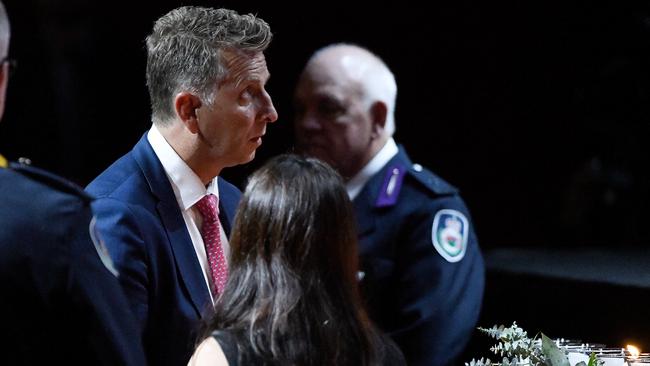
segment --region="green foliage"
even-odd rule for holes
[[[604,362],[597,359],[597,358],[596,354],[592,352],[589,359],[588,364],[587,366],[601,366]]]
[[[556,345],[554,341],[547,337],[546,335],[542,334],[542,352],[546,358],[546,364],[550,366],[571,366],[568,359],[566,352],[562,350]]]
[[[479,327],[478,330],[499,341],[490,350],[497,355],[502,357],[501,365],[506,366],[543,365],[542,350],[540,344],[533,338],[529,338],[526,331],[516,325],[515,321],[511,327],[497,326],[488,329]],[[467,366],[475,366],[494,365],[490,359],[481,359],[477,361],[473,360],[469,363],[466,363]]]
[[[584,361],[582,361],[576,364],[575,366],[601,366],[603,365],[603,361],[598,360],[596,354],[592,352],[590,355],[589,359],[587,364],[584,363]]]
[[[465,363],[466,366],[493,366],[494,364],[488,359],[481,358],[480,360],[473,360],[469,362],[471,363]]]
[[[489,358],[476,360],[472,359],[469,363],[465,363],[465,366],[493,366],[497,365],[506,366],[571,366],[565,349],[558,347],[554,341],[541,333],[541,340],[535,338],[529,338],[526,332],[514,322],[511,326],[506,328],[502,325],[489,328],[483,328],[479,327],[478,330],[497,340],[497,344],[490,348],[491,351],[502,358],[501,363],[493,363]],[[600,366],[601,362],[597,360],[596,355],[591,353],[588,364],[581,362],[574,366]]]

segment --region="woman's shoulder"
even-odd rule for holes
[[[229,366],[238,366],[239,362],[239,357],[241,352],[238,345],[238,339],[237,335],[234,331],[230,330],[216,330],[211,333],[211,338],[218,342],[221,348],[222,352],[227,360]]]
[[[213,337],[208,337],[202,342],[197,347],[188,364],[188,366],[234,366],[229,363],[223,350],[219,342]]]

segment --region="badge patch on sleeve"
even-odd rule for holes
[[[437,212],[433,220],[432,233],[432,242],[434,247],[443,258],[452,263],[460,261],[464,257],[466,250],[469,233],[468,221],[466,217],[458,211],[450,209],[444,209]]]

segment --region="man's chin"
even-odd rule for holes
[[[238,164],[245,164],[250,162],[254,159],[256,154],[256,150],[253,150],[250,154],[242,159],[242,161]]]
[[[299,148],[298,151],[303,154],[312,157],[316,158],[323,161],[330,161],[326,153],[328,151],[323,147],[314,146],[310,146],[307,148]]]
[[[250,162],[254,159],[255,155],[255,151],[253,151],[253,152],[246,156],[242,156],[238,158],[234,159],[231,160],[229,164],[226,165],[226,167],[234,167],[240,165],[246,164]]]
[[[308,152],[307,155],[320,160],[326,163],[331,166],[331,167],[336,168],[337,164],[337,162],[333,160],[328,156],[321,153],[320,155],[318,152]]]

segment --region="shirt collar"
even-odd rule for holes
[[[187,210],[207,194],[215,194],[218,198],[218,186],[215,178],[210,182],[207,187],[203,185],[202,181],[174,150],[154,124],[147,134],[147,138],[164,169],[170,181],[177,200],[179,205],[182,210]]]
[[[390,137],[382,148],[364,167],[361,171],[360,171],[346,183],[346,189],[351,200],[355,199],[370,178],[381,170],[398,152],[398,148],[396,143],[392,137]]]

